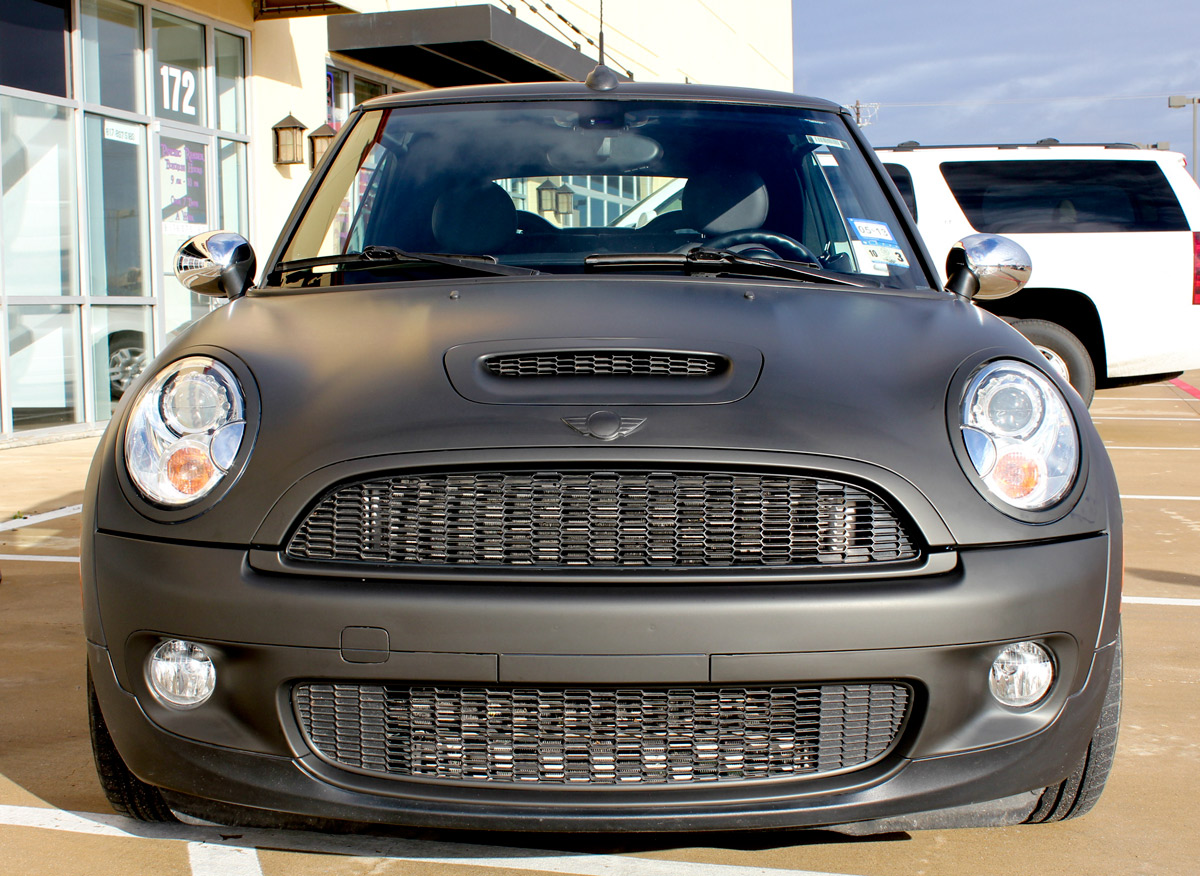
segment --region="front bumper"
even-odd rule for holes
[[[89,658],[102,710],[118,749],[134,773],[149,783],[193,797],[304,816],[425,826],[545,830],[685,830],[836,825],[967,805],[1023,794],[1061,781],[1085,754],[1109,679],[1119,608],[1119,572],[1108,537],[960,552],[951,571],[887,579],[690,585],[580,586],[331,579],[257,572],[245,550],[166,544],[97,533],[90,553],[101,626],[91,634]],[[909,719],[888,754],[854,771],[810,777],[672,785],[554,787],[399,779],[346,771],[316,754],[301,731],[291,704],[292,684],[302,680],[505,686],[687,686],[896,680],[915,691]],[[199,640],[213,653],[219,685],[213,699],[193,711],[168,710],[147,690],[143,667],[148,651],[164,637]],[[1047,700],[1030,710],[1004,710],[987,694],[987,671],[1001,643],[1027,639],[1047,642],[1056,656],[1059,680]]]

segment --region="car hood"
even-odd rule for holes
[[[960,470],[947,424],[948,393],[960,392],[968,370],[984,358],[1010,355],[1037,362],[1035,350],[1010,327],[966,302],[935,293],[901,293],[718,278],[642,277],[567,278],[547,276],[346,288],[308,293],[262,292],[231,302],[194,325],[160,356],[159,363],[195,352],[231,353],[248,367],[261,400],[261,418],[249,464],[218,505],[186,524],[197,539],[244,544],[263,539],[262,523],[287,491],[297,508],[313,501],[311,490],[338,480],[350,459],[379,471],[405,464],[399,455],[438,454],[442,460],[485,464],[518,449],[526,459],[568,457],[613,466],[623,462],[710,458],[754,464],[778,463],[782,453],[805,467],[849,471],[878,484],[910,483],[940,519],[926,515],[921,526],[930,540],[981,543],[1030,538],[1030,527],[1009,519],[983,500]],[[640,378],[626,376],[495,378],[479,365],[486,355],[567,351],[588,353],[639,350],[711,354],[725,364],[714,378]],[[1104,530],[1108,520],[1105,494],[1090,489],[1067,517],[1053,525],[1054,536]],[[146,532],[147,519],[127,502],[101,502],[100,528]],[[1069,390],[1086,457],[1104,456],[1082,404]],[[624,420],[638,425],[624,437],[608,434]],[[119,423],[115,420],[108,441],[115,460]]]

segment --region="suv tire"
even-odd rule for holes
[[[1078,393],[1086,405],[1091,405],[1096,387],[1095,369],[1091,358],[1084,346],[1074,334],[1056,323],[1040,319],[1019,319],[1010,323],[1043,353],[1051,366],[1060,373],[1065,367],[1065,376]]]

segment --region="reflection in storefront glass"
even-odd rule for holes
[[[154,114],[161,118],[201,125],[206,124],[205,111],[206,98],[204,69],[205,55],[204,27],[155,10],[153,18],[154,74],[155,101]]]
[[[209,229],[208,174],[208,147],[203,143],[165,135],[160,137],[159,168],[161,203],[160,211],[164,267],[163,290],[166,329],[169,334],[205,314],[210,310],[210,299],[196,295],[183,288],[173,276],[173,262],[176,251],[189,238]]]
[[[8,305],[9,398],[15,432],[82,422],[82,390],[80,346],[79,307],[72,305]]]
[[[348,87],[348,75],[345,71],[334,68],[327,68],[326,82],[327,90],[327,116],[326,121],[335,131],[339,130],[348,117],[348,110],[345,104]]]
[[[246,147],[243,143],[224,140],[218,140],[218,191],[220,220],[218,224],[221,229],[237,232],[248,237],[248,201],[246,187]]]
[[[77,216],[71,110],[38,102],[0,96],[0,189],[2,196],[3,287],[8,296],[60,296],[77,294],[77,283],[75,231]]]
[[[142,19],[140,7],[122,0],[81,0],[81,20],[84,76],[83,81],[84,97],[87,101],[134,112],[144,112],[144,72],[142,66]]]
[[[245,132],[244,86],[244,39],[221,31],[215,31],[215,42],[216,62],[215,67],[216,87],[217,125],[221,130],[238,133]]]
[[[149,229],[146,187],[146,128],[141,125],[90,115],[85,120],[86,186],[90,272],[90,295],[143,296],[149,294]]]
[[[152,335],[150,307],[141,306],[95,306],[90,309],[91,319],[91,349],[94,393],[97,421],[110,420],[116,403],[144,368],[151,357]]]

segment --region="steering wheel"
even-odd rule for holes
[[[702,243],[703,248],[720,250],[741,244],[753,243],[763,245],[770,249],[781,250],[785,259],[812,264],[820,268],[822,262],[810,249],[798,241],[786,235],[764,230],[748,229],[728,233]]]

